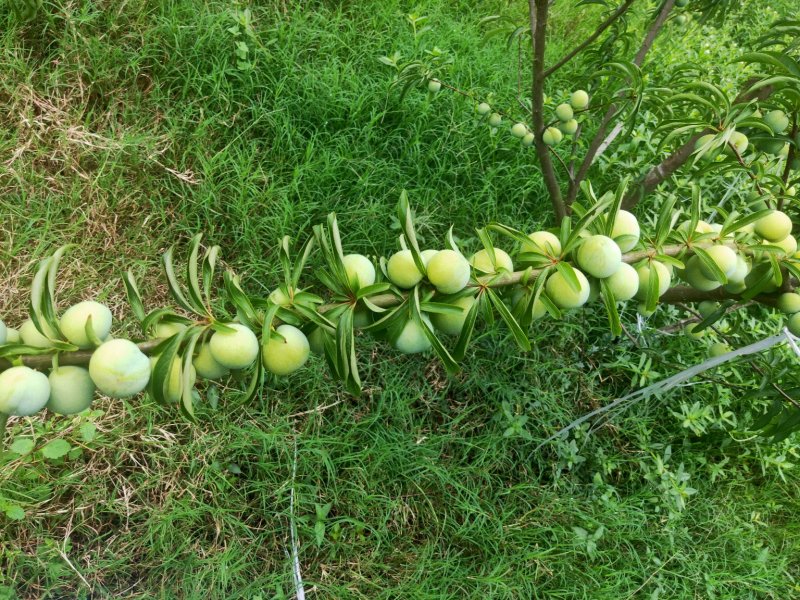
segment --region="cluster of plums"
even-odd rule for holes
[[[763,114],[759,111],[754,112],[753,117],[762,119],[764,124],[772,131],[772,136],[767,135],[762,131],[749,130],[745,132],[736,130],[731,131],[723,144],[716,133],[705,134],[698,139],[695,144],[695,151],[702,153],[702,160],[713,161],[722,155],[733,155],[733,149],[740,156],[744,155],[751,145],[747,132],[753,137],[753,145],[759,150],[768,154],[784,157],[788,156],[789,144],[785,135],[790,125],[790,120],[787,114],[781,109],[775,109]]]
[[[570,96],[570,101],[559,104],[554,111],[557,123],[546,127],[542,134],[542,141],[549,146],[554,146],[560,143],[565,135],[574,135],[578,128],[578,122],[574,117],[576,111],[582,111],[587,109],[589,104],[589,94],[583,90],[575,90]],[[510,131],[513,136],[519,139],[524,146],[533,146],[536,135],[529,129],[528,125],[522,122],[517,122],[511,126]],[[502,126],[503,118],[498,112],[494,112],[490,104],[481,101],[475,108],[477,114],[488,119],[489,126],[496,128]]]
[[[14,366],[0,373],[0,413],[17,416],[29,416],[47,407],[52,412],[65,415],[81,412],[91,405],[96,391],[113,398],[128,398],[146,390],[159,356],[147,357],[134,342],[124,339],[115,339],[110,336],[112,317],[109,308],[96,301],[85,301],[71,307],[64,312],[59,322],[60,335],[45,324],[42,332],[30,318],[18,330],[7,328],[0,320],[0,345],[17,344],[44,349],[53,347],[53,340],[59,340],[84,349],[94,348],[87,368],[80,366],[54,366],[47,374],[25,366]],[[211,380],[222,378],[232,371],[246,369],[253,365],[259,355],[259,341],[255,333],[242,323],[225,323],[225,329],[212,332],[197,348],[190,369],[189,379],[192,386],[198,377]],[[285,375],[302,366],[308,358],[309,348],[305,335],[292,325],[279,325],[277,334],[261,345],[261,358],[266,369],[278,375]],[[183,393],[182,367],[180,358],[176,355],[164,387],[164,396],[168,401],[177,402]],[[187,325],[162,321],[154,327],[155,338],[166,338],[178,334]]]

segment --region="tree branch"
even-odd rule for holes
[[[561,221],[567,214],[567,207],[564,202],[552,160],[549,153],[549,147],[544,143],[543,134],[545,130],[544,113],[544,63],[547,19],[549,6],[546,0],[529,0],[530,22],[534,53],[532,65],[532,118],[535,150],[540,163],[543,176],[551,201],[557,222]]]
[[[598,27],[586,40],[577,46],[544,72],[543,76],[546,78],[563,66],[587,47],[593,42],[609,27],[621,16],[629,9],[636,0],[627,0],[602,23]]]
[[[694,151],[697,140],[704,135],[716,132],[711,129],[706,129],[692,137],[682,146],[649,171],[631,190],[623,201],[623,208],[628,209],[632,208],[663,181],[667,179],[688,160]],[[753,92],[748,91],[759,79],[755,77],[747,80],[744,84],[742,90],[734,100],[733,105],[746,103],[756,99],[763,100],[770,96],[773,90],[773,86],[766,86]]]
[[[704,300],[721,300],[740,297],[730,293],[721,288],[710,292],[702,292],[686,286],[677,286],[669,289],[659,300],[660,303],[673,304],[685,302],[696,302]],[[527,281],[531,281],[542,274],[542,269],[526,269],[526,270],[481,276],[468,285],[478,288],[501,288]],[[652,249],[640,250],[624,254],[621,259],[629,265],[657,255],[677,256],[685,252],[690,256],[693,252],[692,247],[706,248],[714,244],[712,240],[703,240],[690,246],[679,244],[664,246],[658,250]],[[59,365],[87,366],[94,350],[59,351]],[[18,357],[23,365],[39,370],[49,370],[52,366],[52,353]],[[369,297],[371,304],[385,308],[396,306],[405,300],[405,296],[389,293]],[[155,339],[138,343],[138,347],[144,354],[151,355],[164,339]],[[773,295],[760,295],[753,300],[773,307],[777,301],[777,293]],[[317,309],[320,314],[341,306],[343,302],[322,305]],[[0,357],[0,372],[12,367],[11,361]],[[779,292],[788,290],[788,276]],[[726,245],[735,248],[735,244],[729,241]],[[282,322],[276,318],[276,324]]]
[[[575,200],[581,183],[586,177],[592,165],[605,138],[608,126],[618,113],[617,106],[612,104],[608,109],[602,120],[598,129],[590,143],[585,156],[572,183],[568,189],[565,203],[568,207]],[[657,35],[663,26],[676,0],[666,0],[663,5],[658,15],[648,31],[633,61],[636,66],[641,66],[647,53],[651,48]]]
[[[710,291],[701,291],[688,286],[675,286],[670,288],[659,298],[659,302],[671,304],[686,302],[699,302],[707,300],[720,301],[731,299],[739,299],[742,295],[729,292],[723,287]],[[762,294],[753,299],[756,301],[773,307],[777,305],[777,296],[772,295]]]

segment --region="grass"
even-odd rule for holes
[[[21,521],[0,516],[0,598],[293,598],[290,526],[297,525],[300,565],[309,598],[789,598],[798,595],[798,479],[789,468],[797,453],[792,441],[777,445],[749,436],[745,425],[756,411],[718,381],[752,383],[752,372],[733,367],[663,398],[653,398],[589,437],[585,430],[536,452],[537,443],[573,418],[634,388],[697,362],[705,350],[682,336],[661,336],[647,326],[634,344],[609,339],[602,315],[586,312],[534,328],[532,353],[520,355],[502,329],[483,327],[459,377],[451,380],[431,357],[402,357],[362,335],[364,396],[351,399],[329,376],[321,360],[285,381],[271,384],[247,407],[235,385],[219,389],[218,406],[203,404],[198,426],[144,397],[123,402],[103,399],[81,417],[13,420],[12,434],[37,442],[30,455],[4,454],[0,500],[24,508]],[[277,240],[285,233],[298,236],[337,210],[348,250],[384,254],[396,247],[391,217],[400,189],[409,190],[425,245],[440,243],[450,223],[468,245],[475,225],[496,219],[524,229],[549,224],[549,202],[531,155],[476,125],[463,101],[443,93],[433,101],[414,91],[402,103],[377,57],[398,50],[408,57],[419,52],[403,16],[411,8],[401,2],[267,3],[252,7],[257,42],[232,34],[234,2],[133,1],[125,3],[51,3],[35,25],[18,25],[5,2],[0,9],[4,77],[0,85],[0,261],[3,265],[0,314],[16,325],[26,310],[26,289],[34,262],[62,243],[75,243],[58,288],[63,303],[96,296],[111,305],[124,330],[130,322],[119,274],[133,266],[153,307],[166,301],[166,289],[158,275],[158,254],[201,230],[257,294],[278,282]],[[477,21],[504,3],[430,2],[420,8],[434,28],[420,43],[454,52],[453,72],[464,89],[515,90],[515,57],[499,39],[485,43]],[[559,55],[588,26],[566,10],[557,14],[553,55]],[[700,434],[683,427],[683,409],[698,401],[714,413]],[[731,324],[757,333],[775,331],[780,323],[743,316]],[[55,437],[70,441],[74,452],[54,461],[41,452]],[[680,39],[673,34],[659,47],[660,61],[678,60]],[[234,42],[247,39],[253,71],[239,70]],[[581,72],[578,65],[554,84],[553,94],[566,90]],[[517,416],[527,416],[526,435],[503,435]],[[725,426],[723,410],[734,412],[736,427]],[[719,33],[719,46],[742,32]],[[498,92],[501,101],[512,106],[514,97]]]

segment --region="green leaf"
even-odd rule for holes
[[[184,309],[190,312],[194,313],[198,312],[194,306],[187,300],[182,291],[179,283],[176,277],[174,269],[173,258],[174,246],[168,249],[162,256],[162,262],[167,280],[169,290],[174,300]],[[205,314],[202,309],[198,314]]]
[[[190,421],[195,421],[194,408],[194,399],[191,373],[192,369],[192,363],[194,351],[200,336],[205,330],[201,327],[192,328],[187,332],[185,345],[181,362],[181,394],[180,403],[182,412]],[[258,361],[260,366],[260,352]]]
[[[719,235],[723,237],[730,233],[738,230],[748,225],[757,221],[773,212],[772,209],[766,209],[755,212],[752,212],[738,219],[732,220],[724,225]]]
[[[29,454],[33,449],[35,445],[33,439],[29,438],[17,437],[14,441],[9,448],[10,451],[19,455],[22,456]]]
[[[702,263],[713,275],[713,279],[725,285],[728,281],[726,274],[722,271],[705,249],[695,246],[694,251],[695,255],[699,258]]]
[[[648,312],[654,311],[656,309],[658,301],[660,288],[659,271],[650,264],[648,264],[649,270],[648,287],[646,292],[645,305]]]
[[[64,439],[54,439],[47,443],[41,450],[43,457],[50,459],[58,459],[63,457],[71,450],[72,446]]]
[[[152,374],[148,385],[150,393],[155,401],[159,404],[164,405],[168,404],[167,392],[170,383],[174,360],[183,341],[187,334],[187,330],[183,330],[167,339],[165,343],[161,346],[155,366],[152,370]]]
[[[476,297],[476,301],[472,305],[465,319],[459,338],[451,355],[455,361],[459,362],[463,360],[474,330],[478,314],[484,302],[485,294],[480,292]]]
[[[231,270],[227,270],[223,275],[223,282],[228,300],[233,304],[241,321],[250,328],[255,328],[258,317],[257,313],[250,298],[245,294],[240,285],[238,277]]]
[[[314,237],[308,237],[301,250],[293,266],[292,274],[290,282],[291,286],[295,288],[299,286],[300,277],[307,261],[314,247],[315,239]]]
[[[422,259],[421,254],[416,236],[412,213],[406,190],[402,190],[400,196],[398,203],[398,219],[403,231],[404,238],[408,244],[408,248],[412,254],[412,257],[417,268],[422,274],[426,273],[425,265]]]
[[[145,319],[145,310],[135,277],[130,269],[129,269],[123,277],[123,281],[126,289],[127,299],[135,318],[140,323]]]
[[[89,422],[85,422],[80,425],[79,430],[80,435],[82,440],[86,443],[91,443],[95,438],[97,429],[94,423]]]
[[[22,520],[25,516],[25,512],[23,508],[18,505],[14,504],[7,504],[4,510],[4,512],[9,519],[14,520]]]
[[[205,300],[205,305],[210,308],[211,305],[211,286],[213,282],[218,256],[220,251],[220,247],[216,245],[206,250],[203,260],[202,268],[203,288]]]
[[[612,334],[615,337],[621,335],[622,329],[619,314],[617,307],[617,302],[612,293],[605,279],[601,279],[600,282],[602,298],[608,315]]]
[[[566,281],[572,290],[576,292],[579,292],[581,288],[580,282],[573,267],[568,263],[561,261],[555,264],[556,269]]]
[[[187,260],[187,266],[186,275],[188,286],[189,299],[199,314],[204,314],[211,317],[210,309],[204,305],[200,284],[199,275],[199,248],[202,237],[202,233],[197,233],[191,240],[189,246],[189,256]]]
[[[517,343],[523,351],[531,351],[530,341],[526,334],[514,318],[506,305],[493,289],[487,288],[487,293],[490,300],[496,311],[501,317],[508,327]]]
[[[364,287],[360,288],[356,294],[356,299],[361,299],[375,295],[382,294],[391,290],[392,286],[389,282],[380,282]]]
[[[411,315],[415,322],[419,325],[430,342],[433,350],[442,363],[449,375],[457,374],[460,368],[450,353],[438,338],[433,330],[422,317],[420,309],[419,294],[418,288],[414,288],[413,292],[409,295],[411,311]]]

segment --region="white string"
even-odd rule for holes
[[[686,381],[701,373],[719,366],[736,358],[760,352],[783,342],[788,342],[800,358],[800,351],[795,342],[795,338],[786,328],[782,333],[734,350],[719,356],[710,358],[699,364],[688,368],[674,375],[625,396],[616,399],[604,406],[594,410],[579,418],[546,439],[538,445],[535,451],[539,450],[548,443],[560,437],[596,416],[604,414],[618,407],[622,404],[627,404],[621,410],[630,406],[641,400],[654,395],[660,395],[678,386],[687,385]]]
[[[295,489],[295,483],[298,455],[297,441],[295,437],[294,442],[294,454],[292,474],[292,484],[290,492],[290,531],[292,551],[293,577],[297,600],[305,600],[305,592],[300,568],[299,553],[299,544],[297,531],[294,511]]]

